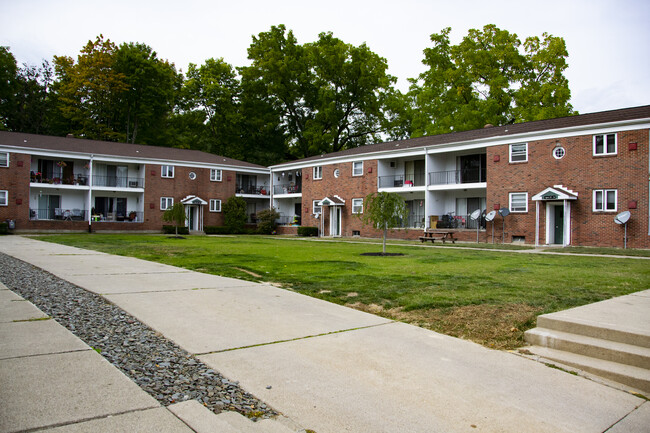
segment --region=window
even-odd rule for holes
[[[527,142],[522,144],[510,144],[510,163],[517,162],[528,162],[528,151],[527,146],[528,148]]]
[[[352,199],[352,213],[355,214],[359,214],[363,213],[363,200],[362,198],[358,198],[356,199]]]
[[[221,212],[221,200],[219,199],[210,199],[210,212]]]
[[[9,167],[9,153],[5,152],[0,152],[0,167]]]
[[[333,173],[334,177],[337,178],[340,176],[340,171],[339,169],[335,169]]]
[[[314,167],[313,168],[313,180],[322,179],[322,166],[316,166]]]
[[[3,190],[1,191],[0,192],[0,206],[7,206],[8,204],[8,191],[4,190]]]
[[[555,147],[553,151],[553,155],[555,159],[560,159],[564,157],[566,153],[565,149],[562,147]]]
[[[528,212],[528,195],[527,191],[522,193],[509,193],[510,212]]]
[[[210,180],[213,181],[221,182],[222,180],[222,170],[220,169],[211,169],[210,172]]]
[[[190,180],[195,180],[197,176],[195,172],[191,171],[193,172],[188,173],[190,174],[188,175]]]
[[[605,134],[595,135],[593,141],[593,155],[615,155],[617,152],[617,134],[613,133],[611,134]]]
[[[593,211],[598,212],[615,212],[617,209],[617,190],[593,190]]]
[[[313,200],[313,214],[321,214],[322,210],[321,206],[319,204],[318,206],[319,200]]]
[[[174,166],[167,165],[163,165],[162,167],[161,165],[161,177],[166,178],[173,178],[174,176]]]
[[[353,162],[353,176],[359,176],[363,175],[363,161],[355,161],[357,162]]]
[[[160,204],[160,209],[162,210],[166,210],[172,207],[173,207],[173,198],[171,197],[161,197]]]

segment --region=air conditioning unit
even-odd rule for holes
[[[390,161],[389,166],[390,164],[390,168],[395,168],[396,166],[396,162],[394,161]]]

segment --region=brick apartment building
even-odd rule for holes
[[[650,106],[625,109],[496,127],[378,144],[303,159],[270,167],[273,186],[272,205],[282,213],[281,222],[319,227],[324,236],[380,236],[376,230],[362,224],[355,214],[363,213],[363,197],[375,191],[395,192],[403,197],[410,211],[409,218],[390,237],[417,239],[425,228],[453,228],[460,239],[476,242],[477,232],[481,242],[520,242],[539,245],[623,246],[626,226],[614,223],[615,216],[629,210],[630,217],[627,227],[627,247],[650,248],[649,203],[649,154]],[[482,217],[472,221],[470,215],[477,209],[482,211]],[[493,219],[485,218],[492,210],[500,210]],[[294,229],[285,226],[280,232],[289,233]]]
[[[322,236],[349,236],[380,237],[380,233],[356,217],[363,212],[363,197],[375,191],[395,192],[405,199],[410,215],[390,237],[416,240],[427,227],[453,229],[461,240],[491,242],[520,242],[539,245],[623,246],[626,227],[628,247],[650,249],[649,154],[650,106],[617,110],[376,144],[276,165],[269,168],[197,151],[5,132],[0,132],[0,221],[14,220],[18,231],[161,231],[163,211],[178,200],[185,205],[189,229],[199,231],[206,225],[223,225],[221,203],[234,195],[245,198],[251,223],[257,211],[272,206],[281,213],[279,233],[295,233],[297,225],[318,226]],[[627,227],[615,223],[615,217],[626,210],[631,214]],[[483,212],[476,221],[469,217],[475,209]],[[491,221],[490,212],[501,210]]]
[[[202,152],[190,150],[8,132],[0,132],[0,221],[13,220],[17,231],[144,231],[159,232],[163,226],[162,216],[165,210],[180,201],[185,206],[189,230],[200,231],[206,225],[223,225],[221,204],[233,195],[242,196],[247,202],[250,219],[257,211],[269,207],[270,191],[267,167]]]

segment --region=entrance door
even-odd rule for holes
[[[341,208],[337,206],[330,207],[330,236],[337,237],[341,237]]]
[[[555,205],[554,208],[554,244],[563,244],[564,238],[564,207],[561,205]]]
[[[196,206],[188,206],[188,226],[189,230],[196,230],[195,223],[196,225],[196,217],[195,212],[197,208]]]

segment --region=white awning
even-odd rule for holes
[[[198,197],[193,195],[190,195],[181,200],[182,205],[207,205],[208,203],[204,200]]]
[[[560,185],[554,185],[553,187],[549,187],[537,194],[532,197],[532,201],[540,201],[573,200],[577,200],[578,196],[578,193],[571,190]]]

